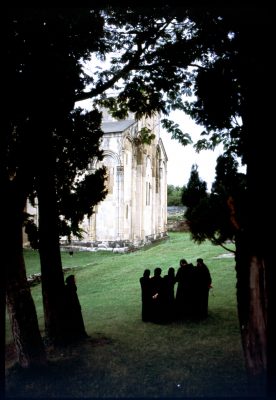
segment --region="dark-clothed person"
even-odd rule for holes
[[[163,277],[163,285],[162,296],[164,315],[164,322],[170,322],[174,320],[175,316],[175,296],[174,292],[175,278],[175,270],[172,266],[168,270],[168,274]]]
[[[163,277],[161,277],[161,273],[162,271],[160,267],[156,267],[154,271],[154,275],[151,279],[152,291],[152,300],[153,298],[152,307],[152,321],[158,323],[162,323],[163,321],[163,300],[162,296],[163,284]]]
[[[194,301],[193,297],[194,291],[194,271],[195,267],[191,264],[188,264],[185,259],[180,259],[180,266],[177,272],[176,277],[176,282],[178,282],[177,290],[176,295],[176,313],[178,319],[184,319],[188,317],[192,317],[194,309]]]
[[[204,262],[202,258],[197,258],[197,266],[195,267],[196,279],[195,295],[196,297],[196,317],[201,318],[206,318],[208,315],[208,305],[209,291],[211,287],[212,281],[210,273],[208,268]]]
[[[77,291],[77,287],[75,281],[75,275],[70,275],[66,278],[65,291],[66,310],[67,332],[67,337],[72,340],[77,339],[83,338],[88,336],[85,330],[84,323],[81,310],[81,306],[78,298]]]
[[[151,320],[152,314],[152,301],[153,303],[152,294],[152,287],[150,275],[150,271],[149,269],[145,269],[143,275],[140,279],[141,292],[142,302],[142,321],[147,322]]]

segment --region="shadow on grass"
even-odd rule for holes
[[[86,359],[92,348],[107,346],[112,345],[113,340],[104,336],[99,336],[95,338],[88,338],[76,343],[57,347],[51,346],[46,346],[48,361],[46,366],[36,367],[25,369],[20,367],[18,363],[14,363],[11,367],[7,369],[6,378],[6,398],[24,398],[29,399],[34,398],[73,397],[78,398],[85,390],[84,388],[87,383],[87,366]],[[97,381],[103,381],[105,373],[104,369],[99,369],[96,376],[94,376]],[[9,351],[11,357],[16,354],[11,345]]]
[[[6,393],[6,399],[71,398],[143,398],[187,398],[202,397],[202,393],[214,397],[214,393],[229,393],[229,386],[225,387],[225,381],[218,375],[212,377],[212,366],[205,370],[205,376],[201,375],[200,371],[201,365],[191,365],[190,360],[191,355],[185,350],[185,356],[181,361],[181,370],[176,370],[170,362],[163,360],[164,355],[155,353],[158,349],[152,349],[159,361],[154,363],[150,358],[144,360],[143,353],[138,353],[142,356],[137,360],[137,352],[130,348],[125,349],[125,343],[103,335],[100,331],[93,336],[71,345],[56,347],[48,346],[47,350],[49,363],[46,367],[25,370],[16,365],[8,369]],[[186,324],[176,323],[171,326],[172,329],[178,329]],[[229,380],[228,384],[234,386],[235,382]],[[194,323],[187,323],[190,329]],[[211,326],[212,316],[208,322]],[[200,356],[200,349],[193,349],[198,351]],[[198,381],[198,374],[202,378]],[[207,320],[201,323],[207,324]],[[216,385],[216,391],[212,386]],[[141,377],[138,381],[137,376]]]

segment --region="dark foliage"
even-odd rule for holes
[[[191,175],[187,187],[183,192],[182,201],[187,208],[185,215],[187,219],[193,239],[199,243],[209,239],[214,245],[225,245],[226,241],[231,241],[235,242],[235,237],[238,231],[243,228],[244,224],[245,205],[246,197],[246,176],[238,171],[238,163],[234,155],[227,152],[218,157],[216,168],[216,176],[212,186],[211,193],[207,193],[206,188],[206,183],[199,178],[198,172],[196,166],[192,166]]]

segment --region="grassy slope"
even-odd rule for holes
[[[247,392],[236,309],[234,259],[230,258],[219,259],[214,257],[226,252],[221,248],[208,244],[196,245],[190,239],[188,234],[170,233],[170,239],[148,249],[122,255],[109,253],[75,253],[73,257],[63,253],[63,265],[75,267],[74,273],[77,279],[78,293],[81,304],[86,328],[90,338],[81,344],[62,349],[49,349],[50,367],[43,373],[19,373],[15,367],[9,370],[7,382],[7,394],[13,396],[40,397],[126,397],[219,397],[246,396]],[[198,322],[175,323],[164,326],[142,322],[139,279],[146,267],[152,270],[159,265],[162,269],[162,274],[166,273],[169,266],[178,267],[180,257],[195,263],[197,257],[202,257],[208,266],[212,275],[214,288],[210,294],[209,303],[209,317],[206,321]],[[43,328],[42,310],[40,286],[32,288],[42,332]],[[34,273],[38,265],[36,252],[26,252],[26,261],[28,274]],[[8,325],[7,330],[7,341],[11,338]]]

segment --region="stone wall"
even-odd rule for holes
[[[187,232],[189,231],[189,227],[186,221],[184,220],[168,220],[167,227],[168,232]]]
[[[189,227],[185,219],[184,220],[184,215],[186,208],[183,206],[170,206],[169,205],[168,210],[167,230],[173,232],[187,232],[189,231]]]

